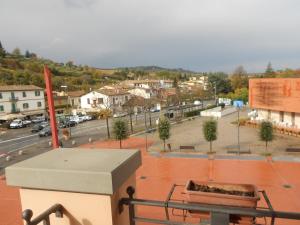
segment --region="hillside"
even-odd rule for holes
[[[15,53],[7,53],[4,55],[0,55],[0,85],[7,85],[16,84],[20,85],[33,84],[42,87],[44,87],[43,65],[47,64],[53,74],[52,83],[53,81],[54,90],[60,90],[62,85],[67,85],[70,90],[90,90],[90,88],[97,88],[109,84],[117,83],[123,80],[128,79],[174,79],[175,77],[178,79],[186,79],[188,75],[186,73],[191,74],[192,72],[181,69],[169,69],[153,66],[144,66],[128,68],[106,69],[95,68],[87,66],[76,65],[71,62],[63,63],[54,62],[54,61],[37,57],[34,53],[27,53],[23,55],[19,52]]]

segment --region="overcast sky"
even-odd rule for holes
[[[90,65],[102,68],[147,65],[154,65],[175,68],[183,68],[198,71],[221,71],[231,72],[239,65],[243,65],[248,72],[263,71],[270,60],[275,69],[287,68],[300,68],[300,0],[295,0],[0,0],[0,39],[4,47],[10,51],[18,46],[23,52],[27,49],[36,53],[40,56],[62,62],[72,60],[77,64]]]

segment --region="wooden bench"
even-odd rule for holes
[[[300,148],[286,148],[286,152],[300,152]]]
[[[230,154],[238,154],[238,150],[227,150],[227,153]],[[251,151],[249,150],[242,150],[241,149],[240,154],[251,154]]]
[[[180,146],[180,150],[195,150],[195,147],[193,146]]]

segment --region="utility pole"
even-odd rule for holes
[[[51,74],[49,69],[48,68],[46,64],[44,67],[44,73],[46,88],[47,97],[49,110],[50,118],[50,122],[52,133],[52,145],[54,149],[59,147],[58,134],[57,125],[56,123],[55,110],[53,97],[52,88]]]

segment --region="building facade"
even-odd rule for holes
[[[150,99],[152,97],[156,96],[156,91],[155,93],[154,89],[142,87],[137,87],[135,88],[128,91],[128,92],[132,94],[133,95],[145,98],[146,99]]]
[[[171,80],[151,80],[145,79],[147,80],[127,80],[123,82],[122,81],[122,85],[124,85],[131,88],[141,87],[142,88],[169,88],[173,87],[173,81]]]
[[[249,104],[253,112],[251,115],[252,119],[260,121],[266,120],[270,121],[275,125],[290,127],[300,128],[300,78],[264,78],[260,79],[249,79]]]
[[[122,108],[122,104],[123,105],[131,98],[131,94],[129,92],[125,91],[118,90],[114,90],[106,89],[108,90],[102,89],[104,90],[93,91],[81,96],[81,107],[82,109],[93,110],[99,109],[108,108],[114,111],[116,111]]]
[[[45,115],[45,101],[44,92],[43,88],[38,87],[33,85],[10,85],[8,86],[0,86],[0,116],[11,114],[20,113],[26,117],[30,117],[38,115]]]

